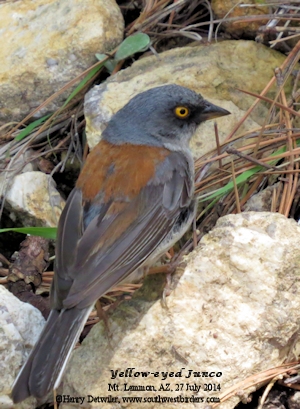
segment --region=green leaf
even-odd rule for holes
[[[117,64],[118,63],[114,60],[110,59],[106,61],[105,60],[104,65],[105,67],[110,74],[112,73]],[[100,61],[107,57],[107,55],[105,54],[97,54],[99,53],[95,54],[96,58]]]
[[[215,191],[211,194],[206,196],[205,193],[201,198],[201,195],[199,201],[202,202],[216,198],[222,197],[223,196],[229,193],[234,187],[234,186],[233,181],[229,182],[223,187]],[[244,172],[240,175],[235,178],[237,186],[247,181],[250,177],[264,169],[266,168],[262,166],[255,166],[255,167],[251,169]],[[283,153],[286,151],[286,147],[282,147],[270,155],[271,156],[275,156]],[[276,164],[278,162],[278,158],[277,160],[269,161],[268,164],[272,166]],[[299,146],[300,142],[300,141],[297,141],[297,146]]]
[[[80,82],[76,88],[74,90],[69,96],[64,103],[62,107],[64,107],[80,92],[88,81],[103,67],[104,63],[98,66],[94,67]]]
[[[229,193],[234,187],[234,185],[232,181],[228,183],[223,187],[217,190],[213,193],[207,197],[205,197],[199,201],[201,202],[221,197]],[[235,178],[237,186],[242,183],[246,181],[253,175],[263,169],[263,167],[261,166],[257,166],[245,172]]]
[[[126,38],[120,45],[116,53],[114,58],[117,62],[126,58],[138,52],[144,51],[144,50],[148,48],[150,44],[150,40],[149,36],[143,33],[137,33],[133,35]]]
[[[102,54],[96,53],[95,55],[98,60],[100,61],[108,57],[106,54]]]
[[[12,231],[12,232],[16,232],[35,236],[39,236],[43,237],[47,239],[56,239],[57,232],[57,228],[55,227],[24,227],[22,228],[10,228],[0,229],[0,233]]]
[[[20,141],[28,135],[38,126],[47,120],[51,115],[52,114],[48,114],[48,115],[42,117],[35,121],[31,123],[18,134],[15,138],[16,141]]]

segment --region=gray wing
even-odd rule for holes
[[[72,195],[65,210],[60,229],[61,237],[59,241],[59,245],[57,266],[58,272],[54,286],[54,299],[57,304],[67,308],[75,307],[84,308],[92,304],[102,295],[125,278],[145,261],[155,251],[186,212],[193,211],[194,206],[193,201],[193,175],[186,157],[173,151],[158,167],[155,176],[148,185],[141,190],[138,196],[129,202],[125,200],[121,201],[113,198],[110,203],[95,202],[82,214],[82,199],[80,191],[76,190]],[[91,209],[94,216],[87,226],[84,219],[90,219]],[[81,225],[86,225],[85,231],[81,232]]]

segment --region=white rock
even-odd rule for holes
[[[40,334],[44,326],[45,321],[41,313],[35,308],[29,304],[20,301],[0,284],[0,378],[0,407],[4,409],[9,409],[13,407],[12,402],[9,396],[13,382]],[[28,399],[24,403],[14,406],[23,409],[36,408],[35,399]]]
[[[158,395],[174,398],[180,394],[190,397],[217,398],[229,388],[253,374],[281,364],[288,355],[290,359],[295,358],[299,350],[300,324],[299,314],[300,304],[300,252],[299,248],[300,228],[295,221],[275,213],[260,213],[250,212],[221,218],[214,229],[203,238],[198,248],[186,258],[187,265],[181,277],[178,271],[173,280],[179,280],[175,289],[167,299],[167,309],[162,307],[161,301],[149,301],[155,287],[148,284],[131,301],[123,303],[110,317],[109,326],[112,337],[107,341],[107,333],[102,323],[97,324],[74,354],[64,381],[63,395],[84,396],[86,406],[104,409],[116,409],[120,407],[139,408],[141,404],[126,404],[87,402],[88,395],[105,397],[111,395],[121,401],[124,396],[150,398]],[[147,377],[117,377],[112,379],[112,370],[123,371],[127,368],[134,368],[133,372],[146,371],[152,373]],[[185,378],[189,370],[221,372],[221,377],[197,377]],[[124,383],[135,386],[154,386],[157,391],[124,391]],[[236,397],[221,404],[218,409],[233,409],[240,399]],[[162,381],[161,372],[182,371],[182,377],[168,377]],[[204,384],[221,385],[221,391],[204,392]],[[204,409],[207,403],[188,403],[183,404],[186,409],[195,408]],[[188,384],[202,385],[199,393],[186,390]],[[160,385],[170,383],[172,391],[159,391]],[[173,403],[164,403],[165,409],[184,406]],[[146,403],[149,409],[158,408],[156,403]],[[176,391],[176,384],[183,384],[183,391]],[[109,389],[109,384],[118,386],[119,390]],[[68,409],[73,406],[64,403],[61,408]],[[154,377],[153,372],[159,372],[159,377]]]
[[[50,176],[38,171],[21,173],[15,177],[7,193],[6,201],[10,208],[10,215],[12,219],[17,217],[22,220],[23,225],[30,225],[57,226],[60,215],[66,201],[64,201],[55,187],[56,185],[54,181]]]

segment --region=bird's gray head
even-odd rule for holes
[[[202,96],[187,88],[173,84],[154,88],[141,93],[132,98],[128,103],[113,116],[102,136],[106,140],[112,143],[117,144],[129,143],[133,144],[157,146],[172,145],[182,145],[182,143],[188,143],[198,125],[205,120],[229,114],[229,112],[210,103],[202,98]]]

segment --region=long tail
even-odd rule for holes
[[[81,332],[92,307],[80,310],[75,307],[71,309],[58,311],[52,310],[39,339],[30,354],[27,360],[14,383],[11,395],[14,403],[18,403],[32,395],[37,398],[41,398],[47,395],[52,389],[56,389],[59,385],[65,368],[73,348]]]

